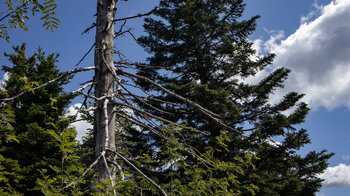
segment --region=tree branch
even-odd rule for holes
[[[113,20],[113,22],[123,21],[136,18],[147,16],[151,15],[154,11],[154,9],[149,12],[144,14],[139,14],[134,16],[122,18]]]
[[[161,186],[156,183],[150,178],[146,175],[139,169],[126,158],[116,151],[113,151],[109,149],[106,150],[110,150],[109,151],[114,153],[118,156],[129,165],[137,171],[137,173],[138,173],[142,176],[157,188],[158,188],[159,191],[165,196],[167,196],[167,194]],[[109,161],[113,164],[115,164],[114,161]]]
[[[118,70],[121,74],[127,77],[131,77],[143,80],[152,84],[159,88],[160,90],[170,95],[175,97],[180,100],[197,109],[203,114],[216,122],[222,126],[232,131],[234,131],[238,133],[240,133],[240,131],[233,128],[227,125],[219,119],[220,117],[219,115],[212,112],[204,108],[198,104],[173,92],[158,84],[154,81],[146,77],[135,74],[122,70]]]
[[[86,71],[89,71],[96,68],[94,67],[84,67],[86,68],[82,68],[66,71],[68,72],[65,72],[60,76],[41,85],[37,87],[33,88],[34,91],[45,87],[52,83],[56,82],[62,79],[63,78],[75,73]],[[26,90],[14,96],[13,97],[0,99],[0,101],[10,101],[15,99],[31,91],[27,90]]]
[[[21,9],[29,4],[29,1],[28,1],[24,3],[20,6],[13,10],[9,13],[0,19],[0,22],[4,20],[6,18],[10,16],[16,11]]]
[[[91,51],[95,46],[96,44],[95,42],[87,52],[86,54],[85,52],[85,54],[75,66],[78,66],[86,57]]]
[[[74,179],[76,180],[82,178],[88,173],[88,171],[92,169],[92,167],[94,167],[98,162],[101,157],[105,155],[104,154],[107,152],[105,151],[103,151],[95,161],[84,171],[82,175],[77,178]],[[72,182],[70,183],[61,189],[64,190],[68,188],[73,185],[74,182]]]

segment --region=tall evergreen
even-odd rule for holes
[[[156,176],[158,181],[168,185],[168,191],[180,194],[181,190],[190,191],[195,195],[216,194],[251,194],[255,192],[259,195],[313,195],[321,188],[321,179],[316,176],[327,168],[326,161],[333,155],[323,152],[310,152],[305,156],[301,156],[296,152],[311,141],[305,129],[299,129],[299,124],[303,123],[309,110],[306,104],[299,101],[303,95],[293,92],[286,95],[276,104],[269,104],[269,95],[277,88],[283,87],[283,83],[290,71],[285,68],[279,68],[256,84],[244,83],[245,78],[253,76],[273,62],[274,55],[270,54],[262,57],[256,57],[256,53],[247,37],[255,30],[258,15],[246,20],[241,19],[245,6],[242,0],[162,0],[154,13],[158,18],[146,18],[144,27],[148,35],[139,38],[139,42],[150,55],[147,66],[140,70],[138,74],[151,78],[159,84],[165,85],[174,92],[190,99],[220,116],[223,121],[230,129],[198,112],[193,108],[183,104],[177,99],[157,91],[155,85],[138,82],[146,91],[154,94],[155,98],[176,104],[154,101],[148,103],[171,113],[165,113],[141,103],[139,105],[148,111],[173,121],[187,125],[201,131],[201,134],[192,134],[185,129],[176,131],[177,141],[185,143],[219,163],[224,164],[222,169],[212,169],[205,164],[200,164],[201,160],[192,156],[182,149],[176,149],[175,152],[182,154],[185,164],[177,164],[180,158],[166,153],[169,149],[168,143],[149,132],[141,133],[136,130],[138,146],[144,145],[139,152],[145,153],[153,148],[152,155],[159,160],[149,172]],[[229,167],[230,163],[238,166],[235,173],[225,171],[224,167]],[[248,168],[239,162],[246,163],[249,156],[253,166]],[[294,108],[292,114],[286,114],[285,111]],[[201,188],[203,192],[196,192]]]
[[[47,55],[40,49],[32,56],[26,58],[25,49],[26,47],[24,43],[22,46],[13,47],[15,54],[4,54],[14,66],[4,66],[3,70],[8,73],[9,77],[5,82],[2,92],[2,98],[14,96],[23,91],[30,91],[5,106],[10,108],[13,119],[9,123],[13,134],[18,142],[2,142],[0,153],[3,157],[17,164],[17,168],[12,169],[12,175],[17,176],[17,179],[8,180],[7,185],[17,191],[26,195],[40,195],[40,189],[37,185],[38,181],[43,178],[43,170],[49,173],[56,173],[52,168],[62,166],[62,152],[60,149],[61,143],[52,134],[61,135],[64,129],[68,129],[69,120],[62,120],[65,114],[65,109],[74,95],[70,93],[65,93],[63,89],[63,85],[67,84],[69,79],[67,77],[59,81],[49,84],[45,87],[35,91],[31,91],[35,87],[45,83],[61,75],[61,73],[56,66],[58,55],[54,54]],[[74,129],[69,129],[72,133],[67,140],[75,141]]]

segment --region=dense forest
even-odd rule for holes
[[[269,95],[281,87],[291,71],[285,68],[276,69],[256,84],[247,83],[245,79],[254,76],[273,62],[274,54],[257,55],[249,36],[254,32],[259,15],[242,20],[245,5],[243,0],[160,0],[159,5],[150,12],[120,19],[115,18],[118,4],[116,0],[97,0],[96,22],[85,31],[97,30],[93,46],[95,62],[93,67],[80,67],[67,71],[58,70],[57,64],[62,57],[56,54],[46,54],[44,49],[40,48],[33,54],[26,54],[26,44],[14,46],[11,54],[5,53],[10,63],[1,69],[9,76],[3,81],[0,91],[1,109],[0,138],[0,195],[304,195],[313,195],[320,190],[322,181],[318,175],[326,169],[332,153],[312,151],[303,156],[298,153],[299,149],[311,142],[306,129],[299,128],[309,111],[308,105],[300,101],[303,95],[296,92],[287,93],[276,105],[269,102]],[[42,16],[43,28],[54,30],[60,22],[55,16],[56,2],[52,0],[41,0],[16,1],[6,0],[8,12],[0,21],[0,34],[2,45],[12,38],[7,29],[16,27],[26,29],[24,20],[29,20],[28,11]],[[122,57],[114,47],[114,40],[120,36],[134,34],[124,27],[126,20],[144,18],[144,35],[134,39],[150,55],[145,62],[131,62]],[[78,90],[67,92],[64,88],[70,81],[74,74],[88,71],[94,76],[83,82]],[[94,126],[80,143],[76,139],[76,130],[71,124],[80,120],[85,120]],[[76,108],[83,119],[67,115],[67,109],[75,97],[83,97],[82,107]]]

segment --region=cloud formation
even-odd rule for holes
[[[91,124],[86,121],[80,120],[82,121],[78,121],[71,124],[73,126],[76,128],[77,134],[76,140],[81,141],[82,141],[82,137],[86,135],[88,133],[88,129],[92,129],[93,127]],[[76,113],[78,112],[76,108],[82,107],[81,106],[81,104],[79,103],[72,105],[68,108],[67,115],[78,115],[77,118],[77,120],[81,119],[81,115],[80,113]]]
[[[0,79],[0,89],[4,89],[3,88],[5,84],[5,80],[6,82],[9,78],[9,73],[7,72],[6,71],[3,75],[2,79]]]
[[[303,23],[299,27],[293,34],[284,39],[283,31],[273,32],[269,40],[264,42],[260,40],[254,41],[255,47],[259,51],[272,52],[276,54],[276,58],[274,62],[274,68],[281,66],[286,67],[292,70],[291,74],[285,84],[285,89],[277,92],[272,96],[272,100],[280,100],[285,92],[295,91],[306,94],[304,101],[310,104],[311,108],[317,108],[321,106],[331,109],[343,105],[350,106],[350,24],[349,20],[350,16],[350,0],[333,0],[329,5],[314,7],[321,14],[311,22],[309,18],[317,12],[313,10],[309,15],[301,19]]]
[[[350,187],[350,165],[340,164],[338,166],[332,167],[328,167],[324,173],[320,175],[320,178],[324,179],[323,186],[327,188],[343,188]]]

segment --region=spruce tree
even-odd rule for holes
[[[313,151],[302,157],[296,152],[310,141],[306,130],[298,128],[303,122],[309,110],[305,103],[299,102],[303,95],[293,92],[286,95],[276,104],[269,104],[269,95],[277,88],[283,87],[283,83],[290,71],[284,67],[275,70],[257,84],[249,84],[243,80],[254,75],[273,62],[274,54],[258,57],[248,38],[255,29],[258,15],[246,20],[241,19],[245,6],[242,0],[162,0],[154,13],[158,18],[146,18],[144,27],[148,35],[141,37],[138,41],[150,55],[146,68],[140,69],[139,74],[152,79],[158,83],[167,87],[173,92],[192,100],[219,115],[225,124],[231,127],[224,126],[174,98],[158,91],[156,86],[139,81],[144,90],[153,94],[157,101],[149,102],[153,107],[140,103],[140,107],[169,120],[182,123],[201,131],[203,133],[194,135],[183,129],[176,132],[177,140],[184,142],[198,151],[225,165],[240,165],[240,159],[250,159],[253,166],[248,168],[242,164],[242,170],[235,173],[233,178],[223,169],[211,169],[204,164],[199,164],[200,160],[192,158],[188,152],[179,149],[173,150],[181,155],[187,164],[179,164],[179,158],[165,152],[169,150],[169,145],[154,134],[135,131],[135,135],[139,138],[138,143],[143,142],[148,148],[143,147],[142,152],[146,149],[157,149],[150,152],[159,160],[149,172],[158,177],[158,181],[168,185],[168,190],[180,194],[190,190],[194,195],[227,194],[250,194],[254,192],[260,195],[313,195],[321,188],[321,179],[316,176],[327,168],[327,161],[332,155],[325,151],[317,152]],[[285,114],[290,108],[295,108],[291,114]],[[168,113],[153,108],[161,108]],[[203,188],[202,192],[193,191]],[[199,180],[204,183],[194,183]]]
[[[17,163],[18,167],[12,174],[20,177],[9,181],[6,183],[15,190],[21,193],[35,195],[40,195],[41,191],[37,184],[39,180],[43,178],[43,170],[49,174],[55,173],[54,167],[62,168],[62,152],[60,149],[61,143],[52,135],[55,133],[59,135],[63,134],[63,130],[69,129],[71,133],[66,139],[74,142],[75,138],[74,129],[68,128],[70,119],[62,120],[65,114],[65,109],[75,94],[64,92],[63,86],[68,83],[68,76],[57,82],[51,83],[45,87],[35,91],[31,90],[37,86],[43,84],[61,75],[61,73],[56,66],[58,55],[54,54],[47,55],[40,49],[32,56],[26,58],[25,49],[26,47],[24,43],[22,46],[13,47],[15,54],[4,54],[14,66],[4,66],[3,70],[9,74],[9,78],[5,82],[2,93],[2,98],[16,96],[19,92],[30,91],[5,105],[10,108],[13,120],[9,121],[8,127],[11,127],[13,135],[16,137],[17,142],[2,142],[2,146],[0,149],[0,154],[7,159]]]

